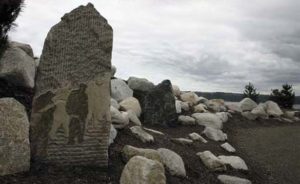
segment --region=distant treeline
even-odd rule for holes
[[[235,93],[216,92],[215,92],[194,92],[199,96],[200,96],[204,97],[208,99],[224,99],[226,101],[238,102],[242,100],[243,98],[243,94]],[[264,102],[268,100],[269,100],[269,95],[259,95],[258,100],[258,102]],[[300,104],[300,96],[296,96],[295,99],[295,103],[293,104]]]

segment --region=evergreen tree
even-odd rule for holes
[[[282,85],[282,89],[281,90],[277,89],[273,89],[271,94],[269,99],[275,102],[279,104],[278,105],[284,108],[292,108],[295,101],[295,93],[293,89],[292,85],[290,85],[286,83],[287,84]]]
[[[245,86],[245,89],[243,95],[244,98],[249,98],[256,102],[258,101],[259,93],[256,92],[257,89],[255,88],[253,84],[249,82],[249,84]]]
[[[0,0],[0,58],[7,46],[7,42],[8,36],[7,34],[10,29],[14,26],[16,25],[12,22],[14,22],[19,14],[23,5],[23,0]]]

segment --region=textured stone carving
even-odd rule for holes
[[[29,133],[29,123],[25,109],[19,102],[12,98],[1,98],[0,101],[0,176],[3,175],[12,174],[20,172],[28,171],[30,166],[30,156]]]
[[[102,16],[97,11],[91,3],[86,6],[81,6],[69,13],[63,16],[61,22],[54,26],[50,31],[45,41],[44,47],[37,73],[36,88],[31,118],[31,134],[32,156],[35,163],[48,163],[60,165],[84,165],[107,166],[108,152],[108,141],[111,123],[110,110],[110,89],[111,67],[112,36],[112,28]]]

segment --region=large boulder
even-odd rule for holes
[[[166,184],[166,180],[165,171],[163,166],[160,162],[153,160],[140,156],[136,156],[132,158],[131,158],[127,164],[125,166],[122,172],[120,180],[120,184]]]
[[[12,47],[17,47],[21,49],[25,52],[26,52],[26,54],[33,58],[34,58],[33,50],[32,49],[30,45],[28,44],[18,42],[14,41],[11,41],[10,44]]]
[[[21,172],[28,171],[30,167],[30,154],[29,131],[29,123],[26,112],[24,106],[14,99],[12,98],[1,98],[0,101],[0,163],[0,176]]]
[[[149,91],[155,87],[155,85],[151,82],[144,78],[130,77],[129,77],[128,81],[128,85],[132,90]]]
[[[115,100],[116,99],[111,98],[111,106],[112,106],[117,109],[121,108],[120,107],[119,103]]]
[[[134,123],[134,125],[142,126],[140,125],[142,125],[141,122],[137,116],[136,113],[135,114],[132,110],[128,110],[130,111],[127,111],[128,117],[130,122]]]
[[[210,127],[206,127],[202,133],[206,135],[206,137],[212,140],[217,141],[223,141],[227,140],[227,134],[223,133],[223,131],[218,129],[215,129]]]
[[[146,95],[143,107],[144,123],[155,124],[167,124],[171,125],[177,122],[177,115],[176,110],[175,101],[172,90],[172,85],[170,81],[168,80],[164,80],[164,81],[156,86]]]
[[[253,109],[252,108],[251,114],[252,114],[258,117],[263,118],[268,118],[268,115],[266,111],[266,105],[262,103],[261,102],[258,106]]]
[[[172,176],[173,175],[183,177],[187,176],[186,175],[186,172],[183,160],[182,159],[178,154],[171,150],[163,148],[161,148],[157,150],[160,155],[162,162],[166,167]]]
[[[244,98],[240,103],[239,101],[239,106],[242,111],[250,111],[254,109],[256,106],[257,108],[257,103],[252,100],[253,99],[248,98]]]
[[[176,109],[176,113],[179,114],[182,112],[181,103],[181,101],[177,100],[175,102]]]
[[[151,149],[146,149],[134,147],[134,146],[127,145],[123,147],[122,152],[122,157],[125,162],[126,162],[132,158],[132,157],[137,156],[142,156],[152,160],[156,160],[157,161],[162,162],[162,158],[161,160],[160,154],[157,150]]]
[[[124,81],[120,79],[112,79],[111,82],[111,94],[112,98],[113,98],[119,102],[125,99],[133,96],[133,92],[125,82],[126,81]]]
[[[215,171],[225,171],[226,169],[226,165],[218,158],[211,152],[209,151],[203,151],[205,152],[200,152],[195,155],[199,156],[204,165],[210,170]]]
[[[266,107],[266,111],[269,116],[275,117],[279,117],[283,115],[283,113],[279,106],[278,105],[278,104],[272,101],[268,101],[266,102],[265,103]]]
[[[229,113],[225,112],[220,112],[216,113],[216,117],[217,115],[221,120],[224,124],[225,123],[229,120]]]
[[[34,82],[36,70],[35,62],[32,56],[27,53],[31,54],[31,51],[27,50],[24,45],[24,49],[20,48],[23,46],[16,46],[16,44],[9,44],[9,46],[3,54],[0,60],[0,79],[3,79],[14,85],[19,86],[21,86],[27,88],[33,88],[34,86]]]
[[[100,15],[90,2],[88,5],[79,7],[64,15],[59,23],[52,27],[45,41],[36,78],[36,85],[31,118],[31,148],[34,164],[42,163],[53,164],[63,166],[94,166],[107,168],[108,162],[108,147],[111,124],[110,111],[110,98],[111,60],[113,37],[113,30],[105,18]]]
[[[180,99],[184,102],[188,102],[190,106],[193,106],[197,104],[199,100],[199,98],[197,94],[193,92],[187,92],[185,93],[184,93],[180,95]]]
[[[130,110],[135,113],[139,118],[141,114],[141,110],[142,111],[139,101],[136,98],[132,97],[129,97],[125,99],[120,102],[120,106],[122,110],[128,111]]]
[[[254,114],[253,113],[249,111],[244,111],[246,112],[242,112],[241,115],[247,119],[250,120],[256,120],[258,117],[258,115]]]
[[[223,127],[223,123],[219,116],[215,114],[211,113],[196,113],[192,114],[192,117],[196,119],[196,123],[203,126],[210,127],[217,129],[222,129]]]
[[[190,110],[189,103],[188,102],[184,102],[180,101],[181,105],[181,109],[186,112]]]
[[[128,114],[127,114],[124,112],[121,113],[121,112],[112,106],[110,107],[111,121],[115,128],[120,129],[124,128],[125,127],[129,124],[129,119]]]
[[[205,104],[209,110],[210,110],[214,112],[218,112],[222,111],[225,107],[225,103],[223,99],[212,99],[207,101],[206,100]]]

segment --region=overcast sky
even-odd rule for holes
[[[287,82],[293,84],[297,95],[300,95],[300,0],[254,0],[250,1],[240,0],[99,0],[74,0],[70,1],[54,0],[25,0],[26,6],[17,20],[18,27],[10,33],[11,40],[28,43],[33,47],[36,56],[40,56],[45,38],[50,28],[58,22],[63,15],[80,5],[92,2],[96,8],[108,21],[114,29],[114,41],[112,62],[117,68],[117,76],[126,80],[130,76],[144,77],[157,84],[164,79],[169,79],[183,90],[241,92],[247,82],[252,82],[261,93],[270,93],[271,89],[280,88],[282,84]]]

